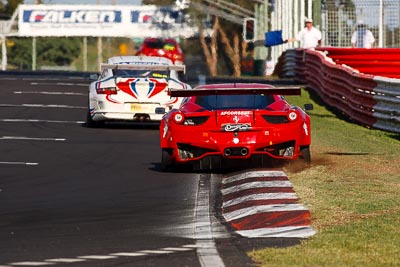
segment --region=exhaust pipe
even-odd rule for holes
[[[228,157],[230,156],[232,152],[231,149],[227,148],[224,150],[224,154],[227,158]]]
[[[246,148],[241,148],[240,152],[242,156],[246,156],[248,153],[248,149]]]

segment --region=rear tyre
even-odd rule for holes
[[[85,126],[89,128],[95,128],[100,127],[104,125],[104,122],[100,121],[94,121],[91,116],[88,110],[86,117],[86,119]]]
[[[91,128],[95,127],[95,123],[92,119],[91,114],[90,116],[89,110],[86,115],[86,121],[85,126],[89,128]]]
[[[311,158],[310,147],[308,146],[302,146],[304,147],[300,147],[301,158],[305,163],[310,164],[311,162]]]
[[[171,158],[171,154],[170,149],[162,149],[161,154],[161,163],[160,167],[161,171],[165,172],[167,171],[171,171],[173,168],[173,164]]]

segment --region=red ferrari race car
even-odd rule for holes
[[[143,43],[141,47],[137,52],[136,55],[156,56],[169,58],[174,64],[180,65],[184,64],[184,54],[176,40],[172,38],[156,38],[150,37],[152,38],[146,38]]]
[[[194,170],[202,170],[217,169],[234,166],[243,163],[257,163],[262,166],[270,166],[271,162],[301,159],[307,162],[311,162],[310,149],[310,116],[303,111],[312,109],[312,104],[306,104],[304,109],[289,104],[282,95],[300,95],[300,87],[275,87],[271,85],[248,83],[231,83],[229,84],[212,84],[199,86],[191,90],[170,89],[171,97],[185,97],[179,109],[173,109],[164,115],[160,123],[161,170],[167,171],[181,164],[192,164]]]

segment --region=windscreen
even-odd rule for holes
[[[259,95],[217,95],[197,96],[195,102],[197,104],[203,107],[208,110],[225,109],[262,109],[266,107],[274,102],[274,95],[267,95],[261,94]]]
[[[155,41],[150,41],[146,42],[146,46],[149,48],[156,49],[161,49],[163,48],[165,44],[164,41],[160,40],[153,40]]]
[[[169,76],[169,71],[160,71],[140,70],[120,69],[113,69],[113,74],[114,76],[123,77],[137,77],[156,78],[168,78]]]

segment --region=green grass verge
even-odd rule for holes
[[[311,167],[307,168],[300,167],[295,164],[284,167],[302,203],[310,209],[312,218],[312,225],[317,231],[316,235],[304,241],[299,245],[285,248],[269,248],[249,252],[250,256],[262,266],[367,266],[400,266],[400,199],[399,195],[400,187],[400,135],[366,128],[339,118],[323,106],[313,101],[307,91],[302,91],[302,97],[288,97],[289,102],[299,105],[310,102],[314,104],[314,110],[310,111],[312,134],[312,145],[311,149],[313,160]]]

